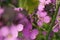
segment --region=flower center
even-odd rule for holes
[[[10,34],[6,37],[11,38],[13,36]]]

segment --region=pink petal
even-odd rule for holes
[[[45,17],[47,14],[47,12],[42,12],[38,11],[37,14],[38,17]]]
[[[15,11],[20,11],[20,9],[23,10],[22,8],[14,8]]]
[[[10,31],[13,37],[17,37],[18,35],[17,27],[13,25],[12,25],[10,29]]]
[[[43,24],[43,22],[38,20],[37,23],[40,28]]]
[[[46,1],[44,0],[39,0],[39,2],[44,3]]]
[[[4,9],[0,8],[0,16],[4,11]]]
[[[3,40],[17,40],[17,39],[13,37],[9,38],[7,37]]]
[[[38,9],[39,11],[43,11],[45,6],[41,4],[39,4]]]
[[[31,33],[30,39],[31,37],[31,39],[35,39],[38,34],[39,33],[37,29],[33,29]]]
[[[20,8],[14,8],[15,11],[19,11]]]
[[[51,3],[51,0],[48,0],[44,2],[47,4]]]
[[[47,14],[47,12],[41,12],[40,15],[40,17],[45,17]]]
[[[53,32],[58,32],[59,30],[59,25],[58,27],[59,24],[58,23],[52,28]]]
[[[17,28],[18,31],[22,31],[23,29],[23,25],[22,24],[18,24],[17,27]]]
[[[1,32],[3,36],[7,36],[9,33],[9,28],[6,26],[1,28]]]
[[[47,23],[49,23],[51,19],[49,16],[45,16],[44,18],[44,22]]]
[[[47,33],[48,32],[44,31],[42,33],[45,37]]]
[[[2,33],[0,29],[0,38],[2,35]]]
[[[60,30],[58,28],[54,28],[53,31],[54,32],[58,32]]]

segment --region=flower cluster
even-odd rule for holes
[[[39,0],[40,3],[39,4],[37,13],[38,19],[37,23],[39,27],[40,25],[40,28],[43,24],[44,23],[49,23],[51,19],[47,14],[47,13],[44,9],[46,4],[52,3],[51,2],[51,0]]]
[[[0,5],[1,3],[0,8],[0,40],[53,40],[57,39],[55,40],[59,39],[60,39],[60,38],[55,38],[55,36],[54,32],[57,32],[58,33],[60,29],[60,8],[57,6],[56,8],[57,3],[56,5],[56,0],[23,0],[25,1],[21,0],[1,0],[1,1]],[[59,11],[56,10],[59,8]],[[53,38],[53,39],[50,38],[54,37]],[[58,14],[57,16],[55,15]],[[60,37],[59,34],[58,36]],[[53,18],[54,17],[56,18]]]
[[[32,25],[31,22],[27,19],[27,17],[22,13],[23,9],[22,8],[12,8],[12,9],[7,8],[8,10],[6,11],[6,8],[0,8],[0,14],[1,16],[0,16],[0,19],[2,19],[2,20],[0,20],[0,26],[1,28],[0,28],[0,40],[34,40],[38,34],[39,33],[37,29],[32,29]],[[10,12],[12,10],[14,14],[11,15],[11,14],[5,14],[10,12],[10,13],[12,13]],[[12,17],[10,21],[10,15]],[[4,20],[6,24],[4,24]],[[14,16],[15,14],[16,13],[16,16]],[[9,11],[9,12],[7,12],[7,11]],[[14,19],[12,20],[12,18]],[[14,12],[16,12],[14,13]],[[3,20],[3,19],[5,19]],[[12,9],[13,9],[13,10]],[[9,10],[10,10],[10,11]],[[6,16],[7,15],[7,16]],[[13,15],[13,16],[12,15]]]

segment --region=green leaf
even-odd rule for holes
[[[45,37],[42,33],[41,31],[37,36],[38,37],[34,40],[45,40]]]
[[[19,7],[21,7],[25,9],[30,13],[34,13],[32,12],[38,7],[39,1],[37,0],[19,0]]]
[[[44,23],[43,26],[43,28],[47,31],[48,31],[50,27],[49,24]]]

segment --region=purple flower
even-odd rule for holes
[[[36,39],[36,38],[39,33],[37,29],[33,29],[31,32],[30,38],[32,39]]]
[[[0,8],[0,16],[4,11],[4,9],[2,8]]]
[[[49,23],[51,19],[49,16],[45,16],[44,18],[44,22],[47,23]]]
[[[0,31],[1,32],[0,35],[1,33],[0,37],[1,36],[5,37],[4,40],[17,40],[18,35],[18,31],[19,32],[23,30],[23,25],[22,24],[14,25],[12,24],[10,28],[6,26],[2,27]]]
[[[24,10],[22,8],[14,8],[15,12],[16,11]]]
[[[9,31],[8,27],[6,26],[2,27],[1,30],[2,36],[4,36],[8,35]]]
[[[40,28],[43,24],[43,22],[39,20],[38,19],[37,23]]]
[[[19,36],[18,35],[18,31],[15,25],[12,25],[10,29],[11,34],[15,37]]]
[[[45,17],[47,14],[47,12],[43,12],[37,11],[38,18],[39,17]]]
[[[15,8],[14,11],[15,9],[14,13],[15,12],[17,11],[16,15],[17,14],[15,18],[13,20],[10,25],[7,25],[1,28],[1,32],[3,37],[4,37],[4,40],[34,40],[38,34],[39,33],[37,29],[32,29],[32,23],[29,19],[28,21],[28,18],[21,12],[23,9],[20,10],[20,8]],[[19,33],[22,33],[22,36],[19,37]],[[13,13],[12,17],[14,15]],[[9,16],[10,16],[10,15],[9,14]],[[8,22],[9,22],[9,21],[8,20]]]
[[[44,4],[48,4],[51,3],[51,0],[39,0],[40,2]]]
[[[41,11],[43,11],[45,7],[46,6],[40,3],[38,6],[38,10]]]
[[[0,17],[1,17],[4,11],[4,9],[0,7]]]
[[[37,22],[38,26],[40,26],[40,28],[43,24],[44,23],[49,23],[51,19],[47,14],[48,13],[44,11],[42,12],[38,11],[37,14],[38,18],[39,18]]]
[[[21,11],[19,9],[21,8],[14,8],[15,11]]]
[[[42,33],[45,37],[47,33],[48,32],[44,31]]]
[[[56,0],[52,0],[50,1],[54,4],[56,4]]]
[[[21,14],[18,14],[17,20],[19,20],[18,24],[20,24],[24,25],[24,28],[31,29],[32,29],[32,25],[30,21],[27,19],[25,15],[20,13]]]
[[[25,28],[22,33],[23,34],[23,38],[26,40],[30,40],[30,36],[31,30]]]
[[[31,30],[24,28],[23,32],[22,30],[22,35],[21,39],[24,40],[34,40],[38,34],[39,33],[37,29],[33,29]]]
[[[45,3],[47,4],[51,3],[51,0],[47,0]]]
[[[53,28],[53,30],[52,28],[53,32],[58,32],[59,31],[59,27],[57,23]]]
[[[39,0],[39,2],[44,3],[46,1],[44,0]]]
[[[18,32],[19,31],[23,31],[23,25],[22,24],[18,24],[17,27]]]
[[[54,31],[52,32],[58,32],[60,29],[60,7],[58,13],[58,14],[56,18],[55,25],[52,30]]]
[[[9,30],[8,36],[7,34],[4,39],[5,40],[16,40],[17,36],[18,38],[18,33],[17,29],[13,24]]]
[[[53,32],[58,32],[60,29],[60,16],[58,16],[56,20],[55,26],[53,28]]]

